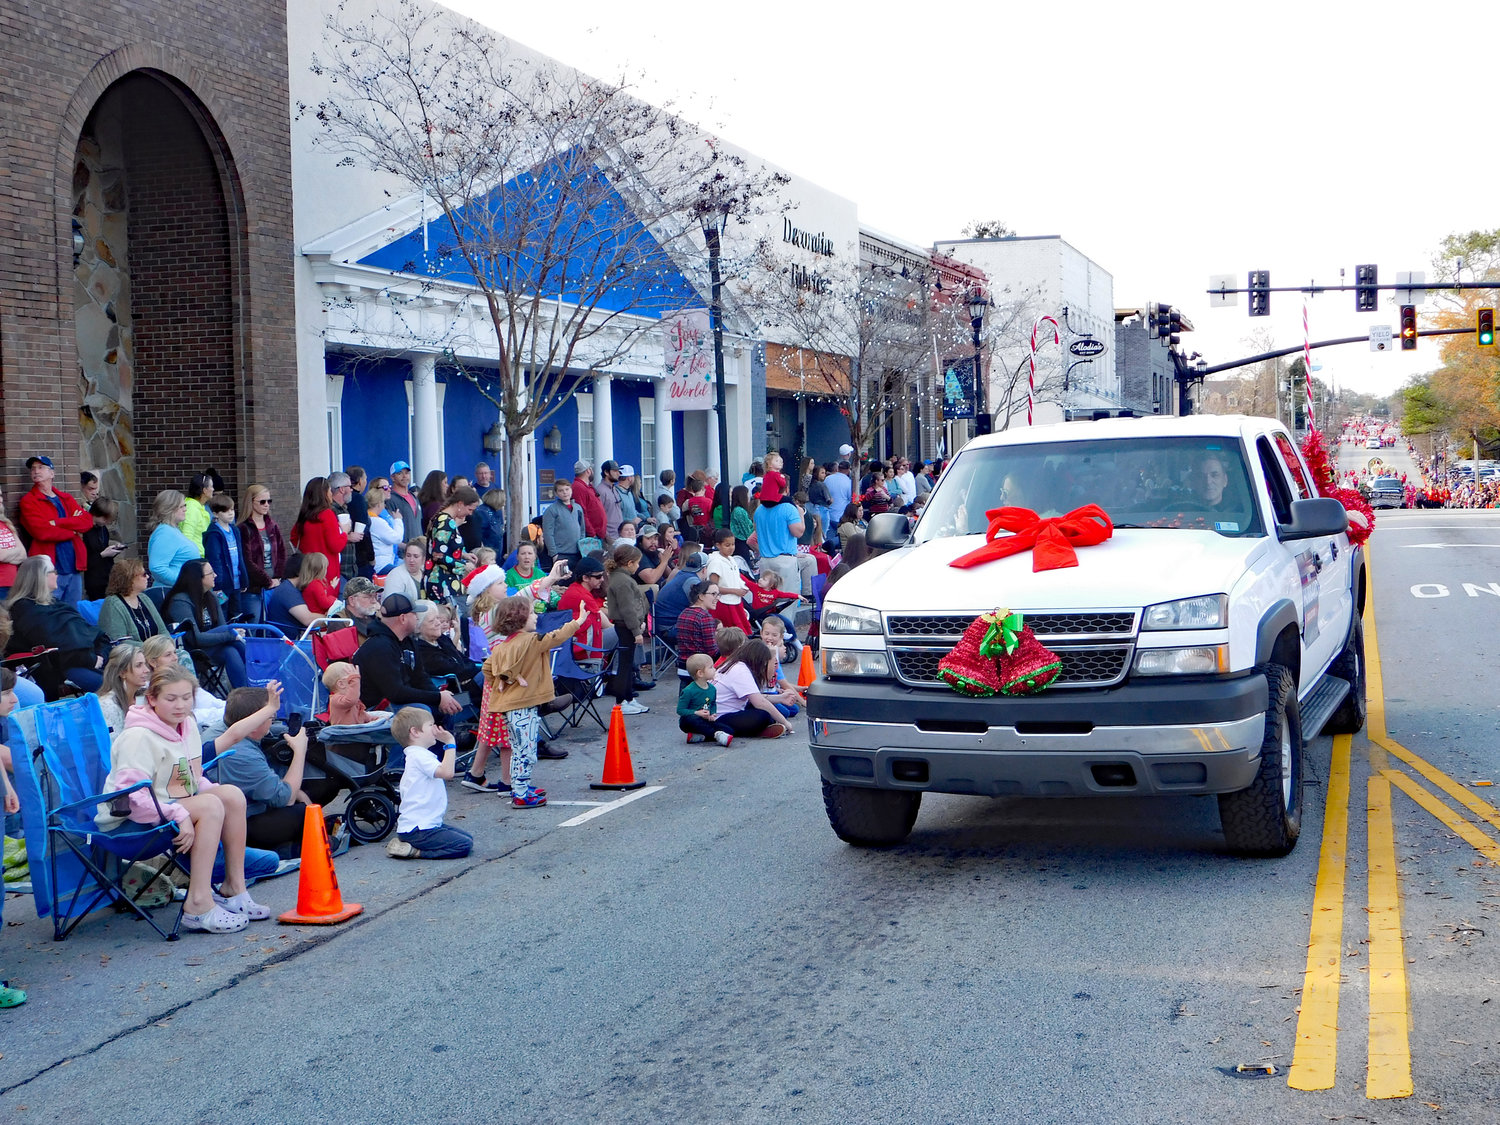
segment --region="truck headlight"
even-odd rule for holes
[[[826,673],[833,676],[857,676],[890,677],[890,664],[886,653],[882,651],[827,649],[826,654]]]
[[[825,633],[860,634],[878,634],[882,632],[880,614],[877,610],[843,603],[826,602],[823,607],[821,621],[821,631]]]
[[[1137,651],[1133,668],[1135,674],[1145,676],[1174,675],[1207,675],[1225,673],[1229,668],[1229,650],[1227,645],[1157,649],[1141,649]]]
[[[1193,630],[1227,628],[1228,600],[1227,595],[1214,594],[1178,600],[1146,607],[1143,614],[1141,626],[1143,630]]]

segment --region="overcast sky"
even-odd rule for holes
[[[832,0],[744,4],[571,2],[521,5],[509,0],[445,0],[504,34],[598,76],[640,75],[643,93],[762,156],[855,201],[863,223],[919,245],[957,236],[972,218],[1001,219],[1020,234],[1059,235],[1113,274],[1116,306],[1171,301],[1196,325],[1184,342],[1214,364],[1247,355],[1251,330],[1270,327],[1278,347],[1302,342],[1300,294],[1274,294],[1271,318],[1250,320],[1243,295],[1236,308],[1208,308],[1208,275],[1269,269],[1273,285],[1352,282],[1355,263],[1376,262],[1384,284],[1400,270],[1428,270],[1439,242],[1450,233],[1500,227],[1500,173],[1493,98],[1473,97],[1490,73],[1496,4],[1457,0],[1434,5],[1316,2],[1203,3],[923,4],[895,7]],[[1423,339],[1417,352],[1373,355],[1363,343],[1313,353],[1322,376],[1356,389],[1384,393],[1437,364],[1437,342]],[[1376,314],[1355,314],[1352,292],[1312,298],[1309,309],[1313,339],[1355,335],[1398,319],[1388,293]]]

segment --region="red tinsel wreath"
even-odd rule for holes
[[[1319,430],[1310,430],[1303,441],[1301,448],[1313,477],[1313,482],[1321,496],[1338,499],[1349,513],[1348,537],[1355,546],[1363,545],[1374,531],[1375,518],[1373,509],[1358,491],[1338,486],[1323,436]]]

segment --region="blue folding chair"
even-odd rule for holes
[[[103,602],[103,598],[98,600],[81,600],[76,603],[75,607],[81,616],[91,625],[97,627]]]
[[[560,712],[569,727],[577,728],[585,716],[593,719],[604,731],[608,726],[597,708],[597,701],[604,693],[608,676],[614,668],[618,650],[606,641],[606,647],[596,648],[579,641],[575,638],[552,650],[552,673],[555,680],[561,680],[575,702],[566,711]],[[539,633],[551,632],[570,621],[573,615],[565,611],[555,611],[539,616],[537,628]],[[583,654],[581,659],[574,654],[575,645]]]
[[[16,712],[12,718],[27,746],[28,754],[14,754],[20,779],[22,757],[41,769],[26,772],[23,797],[23,818],[32,865],[33,891],[39,916],[53,915],[55,941],[63,941],[85,916],[109,902],[120,902],[169,941],[178,938],[182,909],[180,903],[170,932],[160,927],[149,910],[137,901],[159,879],[167,879],[172,868],[186,874],[175,850],[176,823],[158,808],[159,823],[150,825],[127,821],[112,831],[100,831],[94,819],[100,805],[151,785],[147,779],[120,790],[104,789],[110,769],[109,734],[95,695],[89,694]],[[157,874],[132,896],[120,881],[131,863],[159,857],[166,859]],[[37,803],[44,811],[38,826]]]

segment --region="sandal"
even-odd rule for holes
[[[22,990],[9,987],[7,982],[0,982],[0,1009],[15,1008],[25,1003],[28,995]]]
[[[252,921],[268,920],[272,911],[267,907],[254,901],[247,890],[238,895],[227,898],[214,891],[214,903],[230,912],[242,915]]]
[[[201,915],[191,914],[184,912],[181,917],[181,928],[193,931],[217,934],[228,934],[240,932],[248,927],[250,919],[242,914],[236,913],[216,904],[213,908]]]

